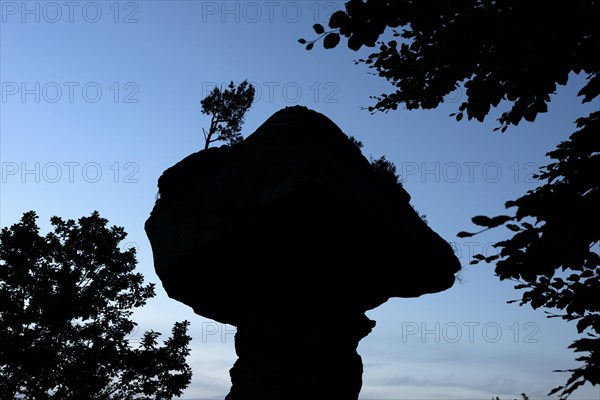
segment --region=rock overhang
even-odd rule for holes
[[[364,311],[378,306],[391,297],[414,297],[451,288],[460,265],[449,244],[423,222],[409,203],[411,197],[401,186],[380,178],[360,151],[330,119],[305,107],[295,106],[277,111],[251,135],[239,144],[200,151],[189,156],[164,172],[159,181],[159,198],[146,224],[146,230],[152,246],[156,271],[169,295],[191,306],[198,314],[236,326],[247,314],[278,303],[330,304],[333,308],[344,307]]]

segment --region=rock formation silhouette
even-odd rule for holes
[[[357,146],[327,117],[305,107],[295,106],[278,111],[244,141],[229,147],[211,148],[192,154],[164,172],[158,183],[160,196],[145,226],[153,251],[155,268],[169,296],[190,306],[199,315],[236,326],[235,347],[239,358],[231,370],[232,388],[226,400],[315,399],[357,400],[362,384],[362,361],[356,350],[360,340],[368,334],[376,323],[365,316],[365,312],[382,304],[392,297],[414,297],[451,288],[460,265],[449,244],[427,226],[409,204],[410,196],[402,187],[376,174]]]

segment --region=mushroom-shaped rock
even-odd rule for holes
[[[370,332],[374,324],[363,313],[394,297],[414,297],[451,288],[460,265],[449,244],[427,226],[409,204],[410,196],[400,185],[376,172],[354,143],[327,117],[300,105],[279,110],[244,141],[229,147],[213,148],[194,153],[165,171],[159,180],[159,198],[145,226],[153,251],[155,268],[168,295],[192,307],[199,315],[236,326],[236,350],[239,358],[231,372],[233,386],[227,399],[356,399],[361,388],[362,362],[356,351],[359,340]]]

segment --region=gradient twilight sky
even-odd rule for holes
[[[494,109],[486,122],[457,121],[447,116],[456,110],[463,95],[459,89],[436,110],[370,114],[360,108],[373,104],[369,96],[389,91],[389,84],[352,61],[370,54],[370,48],[354,53],[344,44],[326,52],[319,43],[310,53],[297,43],[298,37],[313,38],[312,24],[326,22],[345,2],[321,1],[1,1],[0,41],[1,123],[1,227],[12,225],[25,211],[36,210],[41,228],[46,233],[51,215],[75,219],[97,210],[114,225],[123,226],[129,235],[124,245],[138,248],[139,269],[149,281],[158,283],[158,295],[134,315],[141,331],[153,329],[167,335],[175,320],[191,320],[192,352],[188,360],[195,375],[183,399],[223,399],[230,386],[228,370],[236,359],[233,346],[234,329],[194,315],[189,307],[167,298],[153,269],[152,252],[142,227],[153,206],[160,173],[203,145],[202,130],[210,120],[200,112],[200,101],[217,84],[248,79],[257,87],[257,100],[247,114],[243,132],[246,137],[278,109],[301,104],[327,115],[346,133],[364,142],[364,156],[385,157],[394,162],[416,209],[427,215],[430,226],[454,246],[463,266],[460,283],[443,293],[412,299],[394,299],[367,314],[378,326],[359,346],[365,368],[361,399],[465,399],[514,398],[524,391],[532,398],[544,398],[550,389],[564,382],[569,375],[551,371],[576,367],[575,354],[566,348],[576,336],[576,325],[545,317],[542,311],[505,303],[520,296],[509,282],[500,282],[494,275],[492,266],[469,266],[473,253],[493,253],[492,243],[508,236],[510,232],[496,232],[458,240],[457,231],[474,229],[469,219],[477,214],[496,215],[503,212],[504,201],[516,198],[536,186],[530,175],[549,160],[544,156],[574,130],[574,119],[598,108],[598,103],[582,105],[576,95],[583,78],[573,75],[566,87],[560,87],[549,108],[534,124],[524,123],[501,134],[492,131],[500,112]],[[574,394],[573,399],[599,399],[599,390],[588,385]],[[219,268],[201,262],[198,268]]]

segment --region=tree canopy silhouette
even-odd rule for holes
[[[561,310],[559,314],[549,312],[549,317],[560,317],[568,321],[577,321],[577,331],[586,336],[576,340],[569,346],[576,352],[588,353],[576,358],[585,365],[568,371],[572,373],[566,384],[553,389],[550,394],[561,391],[561,397],[566,397],[587,381],[593,384],[600,384],[600,258],[597,247],[600,237],[598,230],[600,215],[598,208],[600,201],[598,175],[600,168],[600,142],[597,137],[600,130],[600,112],[596,112],[588,117],[577,119],[577,125],[580,129],[548,155],[557,161],[543,167],[535,178],[546,183],[518,199],[506,203],[506,208],[516,208],[514,215],[502,215],[494,217],[477,216],[472,219],[473,223],[484,227],[483,231],[474,233],[460,232],[458,237],[468,237],[499,226],[504,226],[514,233],[514,237],[494,244],[499,253],[491,256],[476,254],[472,263],[496,261],[496,274],[502,279],[511,279],[517,281],[516,289],[525,289],[520,304],[529,304],[535,309],[542,307]]]
[[[157,345],[158,332],[146,331],[137,345],[132,345],[132,337],[137,324],[130,319],[134,309],[143,306],[154,294],[154,284],[144,285],[142,274],[133,272],[136,265],[135,248],[120,250],[119,245],[126,235],[122,227],[107,227],[108,221],[95,212],[76,221],[52,217],[53,232],[40,236],[36,213],[31,211],[24,214],[20,222],[2,229],[0,236],[0,398],[49,399],[170,399],[181,394],[191,381],[191,370],[184,359],[189,353],[188,321],[174,323],[171,336],[161,347]]]
[[[232,80],[225,90],[215,87],[208,96],[201,101],[202,113],[212,116],[208,132],[203,128],[206,150],[214,141],[225,141],[230,145],[242,141],[241,128],[244,122],[244,115],[251,106],[254,100],[255,90],[253,86],[246,80],[236,86]]]
[[[329,32],[317,23],[313,28],[321,36],[310,42],[300,39],[310,50],[321,37],[325,48],[337,47],[341,36],[348,38],[348,47],[353,50],[378,45],[379,51],[356,62],[366,64],[395,87],[395,92],[374,97],[378,102],[368,110],[394,111],[400,103],[411,109],[437,107],[447,95],[463,84],[467,98],[459,107],[455,116],[459,121],[465,112],[468,118],[483,121],[491,109],[503,102],[511,107],[499,117],[502,131],[510,124],[516,125],[523,119],[533,121],[539,113],[546,112],[548,103],[558,84],[566,85],[570,71],[588,75],[588,82],[579,93],[585,103],[597,96],[600,86],[599,67],[596,55],[599,43],[598,20],[600,7],[596,1],[558,2],[506,0],[493,1],[463,0],[448,2],[385,1],[379,0],[351,0],[346,3],[346,11],[336,11],[329,19]],[[391,28],[394,39],[386,42],[377,41],[387,28]]]
[[[395,110],[402,104],[408,109],[431,109],[443,102],[445,96],[460,88],[464,88],[465,99],[452,115],[459,121],[465,117],[483,122],[493,108],[505,109],[498,118],[501,132],[523,120],[533,122],[540,113],[544,113],[558,85],[566,85],[571,73],[584,75],[587,81],[577,93],[583,103],[597,99],[600,93],[600,65],[597,54],[600,47],[600,3],[596,1],[558,2],[507,0],[435,2],[363,0],[351,0],[345,3],[345,11],[336,11],[330,18],[328,31],[318,23],[312,27],[319,36],[314,40],[298,39],[310,51],[321,38],[325,48],[335,48],[344,36],[350,49],[378,46],[378,51],[355,62],[366,64],[391,83],[395,91],[373,97],[377,102],[367,109],[373,112]],[[577,131],[547,155],[556,161],[542,168],[536,176],[542,185],[518,199],[506,203],[506,208],[516,208],[514,214],[492,217],[476,216],[472,222],[488,229],[504,226],[515,234],[510,239],[496,243],[499,253],[492,256],[476,255],[475,261],[496,262],[496,273],[499,278],[518,280],[517,289],[525,289],[519,303],[561,311],[548,316],[577,321],[577,330],[583,336],[569,347],[586,354],[577,358],[584,365],[567,371],[572,373],[566,384],[550,391],[566,398],[585,382],[600,384],[600,259],[598,253],[600,213],[597,206],[600,202],[600,136],[600,112],[596,111],[576,120]],[[392,36],[385,41],[378,40],[384,33]],[[471,236],[477,233],[459,232],[460,237]]]

